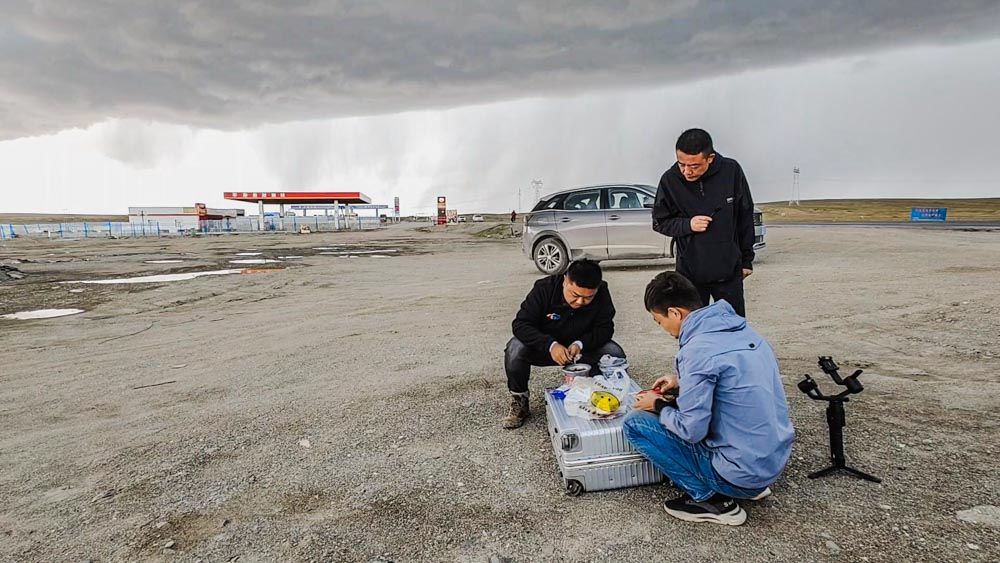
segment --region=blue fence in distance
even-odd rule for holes
[[[240,217],[218,220],[195,222],[174,221],[57,223],[33,224],[0,224],[0,240],[22,238],[113,238],[157,237],[208,234],[265,232],[299,232],[304,225],[312,232],[323,232],[368,230],[380,228],[383,224],[377,217],[338,217],[317,216],[313,217],[266,217],[262,227],[257,217]]]

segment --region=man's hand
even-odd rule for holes
[[[573,362],[572,358],[569,353],[569,349],[557,342],[552,345],[550,349],[550,354],[554,362],[560,365],[565,365]]]
[[[743,267],[742,272],[743,279],[745,279],[751,275],[752,275],[753,271],[753,270],[748,268],[744,268]]]
[[[709,225],[712,221],[711,217],[702,215],[691,217],[690,226],[692,231],[697,233],[704,232],[708,229]]]
[[[679,388],[678,378],[673,375],[666,375],[657,379],[652,386],[652,390],[658,393],[663,394],[671,390]]]
[[[575,342],[568,347],[568,354],[571,362],[576,362],[581,355],[582,351],[581,347]]]
[[[655,412],[655,406],[656,400],[661,397],[657,393],[650,391],[640,391],[636,396],[636,400],[632,408],[651,412]]]

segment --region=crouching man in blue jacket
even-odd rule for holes
[[[678,376],[663,376],[655,382],[651,391],[640,393],[634,409],[624,421],[624,432],[629,441],[685,493],[681,497],[663,502],[666,513],[686,521],[742,525],[747,515],[735,499],[760,500],[770,495],[769,486],[777,480],[789,459],[794,434],[775,356],[769,344],[723,299],[704,307],[697,289],[686,277],[672,271],[657,275],[646,287],[645,307],[664,330],[680,342],[675,364]]]

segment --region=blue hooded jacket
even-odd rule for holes
[[[663,408],[659,419],[665,428],[692,444],[701,442],[711,450],[713,468],[726,481],[741,488],[758,489],[768,486],[777,479],[789,459],[794,433],[775,355],[770,345],[739,316],[726,301],[720,300],[709,306],[693,311],[684,320],[679,338],[680,349],[676,357],[679,388],[676,408]]]

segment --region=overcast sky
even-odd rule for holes
[[[227,190],[361,190],[386,203],[399,194],[406,212],[431,210],[434,195],[445,195],[462,211],[504,211],[514,207],[517,186],[525,188],[522,207],[531,206],[530,181],[541,178],[545,192],[581,184],[619,181],[653,183],[672,161],[673,141],[682,129],[697,125],[712,131],[719,151],[744,163],[757,201],[787,199],[794,165],[802,167],[802,198],[1000,196],[1000,184],[993,165],[1000,139],[1000,2],[987,0],[944,3],[917,0],[892,2],[641,0],[629,2],[550,0],[544,2],[362,1],[276,3],[246,0],[191,2],[49,0],[0,2],[0,146],[0,212],[124,212],[128,205],[225,205],[220,193]]]

